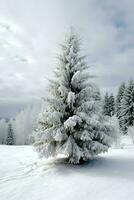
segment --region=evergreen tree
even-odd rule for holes
[[[104,98],[103,107],[103,114],[107,116],[110,116],[109,101],[109,96],[107,91]]]
[[[109,115],[112,116],[115,114],[115,100],[113,95],[112,92],[110,96],[109,97],[109,101],[108,99],[109,105]]]
[[[118,93],[116,99],[116,115],[118,118],[119,119],[120,118],[121,108],[121,102],[124,94],[125,88],[125,83],[122,83],[119,88]]]
[[[98,88],[93,84],[89,82],[90,75],[88,69],[88,67],[85,62],[85,57],[80,55],[80,50],[79,41],[76,35],[72,31],[62,46],[62,53],[59,57],[59,65],[55,74],[55,79],[50,81],[50,90],[51,96],[46,99],[48,105],[46,109],[40,116],[39,125],[35,133],[35,141],[34,145],[36,149],[42,157],[46,157],[55,156],[60,153],[65,154],[68,158],[69,162],[74,163],[74,164],[79,163],[83,160],[87,160],[91,158],[99,153],[107,151],[112,141],[112,134],[113,128],[109,125],[102,113],[100,105],[100,94]]]
[[[112,93],[111,94],[109,97],[108,93],[107,91],[104,98],[103,107],[103,114],[107,116],[111,116],[110,117],[114,115],[115,111],[115,101],[114,97]]]
[[[9,145],[14,145],[15,144],[14,139],[14,135],[12,127],[12,125],[13,124],[9,123],[8,128],[8,132],[6,140],[6,144]]]
[[[122,131],[125,133],[127,132],[127,128],[134,125],[134,81],[132,80],[131,80],[126,88],[124,92],[123,98],[121,102],[121,111],[119,117],[119,119],[121,126]]]

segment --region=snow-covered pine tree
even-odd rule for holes
[[[62,53],[59,57],[59,64],[55,73],[55,80],[50,80],[50,90],[51,96],[47,100],[47,107],[41,115],[39,121],[39,125],[35,133],[35,141],[34,145],[36,149],[39,153],[41,157],[49,157],[58,155],[59,153],[63,154],[67,156],[69,162],[76,164],[81,162],[83,160],[87,160],[100,153],[106,151],[112,142],[112,134],[113,128],[106,122],[104,117],[102,114],[100,104],[100,96],[99,89],[95,85],[90,83],[89,79],[91,76],[88,70],[88,66],[85,62],[85,57],[80,55],[80,42],[75,33],[71,31],[71,32],[66,38],[65,42],[62,46]]]
[[[121,106],[121,102],[124,94],[125,88],[125,83],[124,82],[120,85],[116,99],[116,115],[119,119],[120,118]]]
[[[14,135],[12,125],[10,122],[8,126],[8,131],[6,141],[6,145],[14,145],[15,143],[14,139]]]
[[[110,116],[110,112],[109,101],[109,96],[107,91],[104,98],[103,107],[103,114],[106,116]]]
[[[106,116],[113,116],[115,112],[115,101],[114,97],[112,93],[111,94],[109,97],[108,93],[107,91],[104,98],[103,107],[103,114]]]
[[[112,116],[115,114],[115,100],[113,94],[111,92],[111,95],[109,97],[109,115]]]
[[[124,92],[123,98],[121,102],[121,111],[119,117],[119,119],[121,126],[122,131],[125,133],[127,132],[127,128],[130,126],[134,126],[134,81],[132,80],[131,80],[126,88]]]

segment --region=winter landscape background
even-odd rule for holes
[[[0,195],[2,200],[16,200],[65,199],[93,199],[120,200],[133,199],[134,175],[133,171],[134,167],[134,62],[133,56],[134,50],[133,36],[134,32],[133,23],[134,19],[133,8],[134,4],[132,0],[107,0],[78,0],[69,1],[57,0],[38,1],[14,0],[0,0],[1,5],[0,10],[0,79],[0,173]]]

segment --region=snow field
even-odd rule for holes
[[[110,149],[108,153],[103,154],[91,161],[82,165],[75,165],[65,164],[65,159],[61,158],[56,160],[52,159],[46,160],[39,160],[36,153],[33,150],[31,146],[0,146],[0,199],[3,200],[76,200],[74,199],[81,200],[102,200],[127,200],[125,199],[134,200],[134,145],[130,144],[126,144],[122,149]]]

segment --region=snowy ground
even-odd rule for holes
[[[124,200],[128,199],[130,200],[134,200],[134,145],[129,144],[120,149],[112,149],[106,154],[102,155],[88,163],[78,166],[66,165],[60,162],[61,160],[54,163],[53,164],[52,160],[46,161],[38,161],[36,155],[30,146],[0,146],[0,200],[89,200]]]

